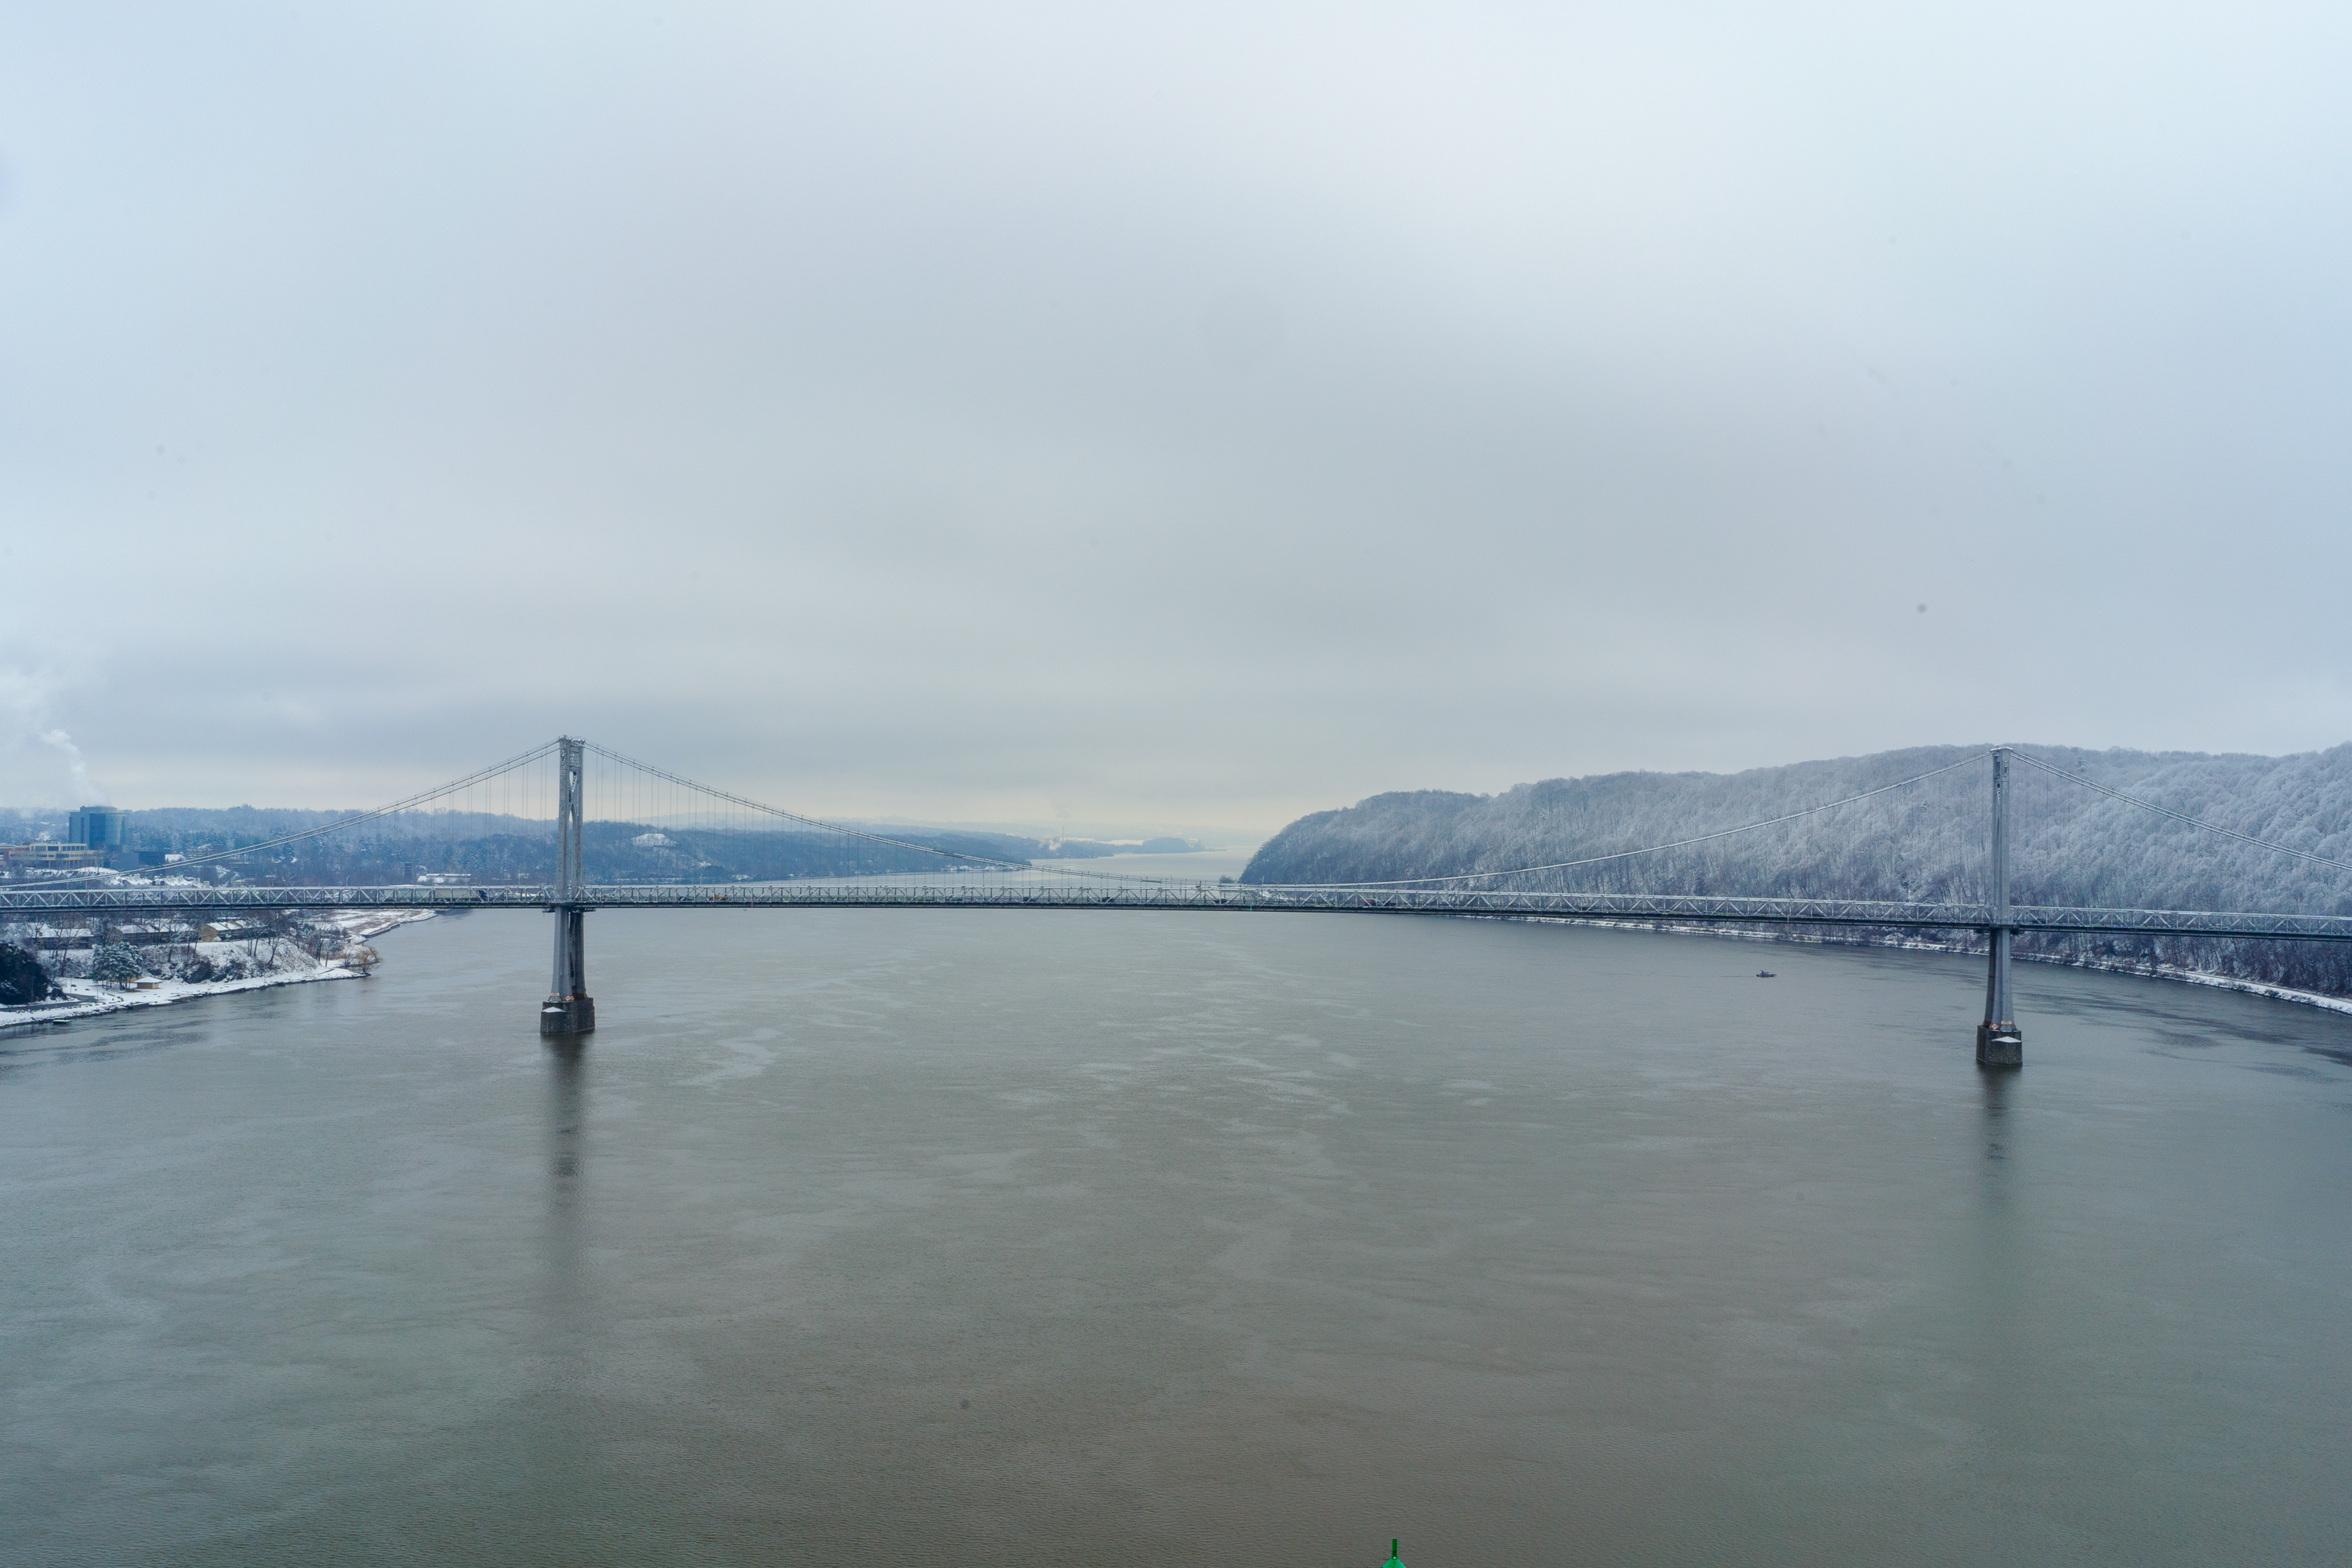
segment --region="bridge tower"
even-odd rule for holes
[[[2011,990],[2012,931],[2006,922],[2011,909],[2009,865],[2010,756],[2008,748],[1999,747],[1992,752],[1993,786],[1990,839],[1990,891],[1994,922],[1989,930],[1989,973],[1985,1016],[1977,1032],[1976,1063],[1983,1068],[2015,1068],[2022,1067],[2022,1036],[2014,1021]]]
[[[550,909],[554,917],[553,971],[550,994],[541,1012],[541,1034],[545,1037],[575,1036],[594,1031],[594,1005],[584,984],[584,917],[588,910],[578,902],[584,886],[583,846],[583,742],[564,736],[559,740],[557,863]]]

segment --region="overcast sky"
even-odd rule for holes
[[[1619,768],[1728,769],[1918,743],[1998,741],[2284,752],[2352,740],[2352,12],[2340,5],[119,5],[0,3],[0,801],[68,799],[73,758],[116,804],[359,805],[408,793],[567,731],[800,811],[1258,827],[1391,788],[1472,788]]]

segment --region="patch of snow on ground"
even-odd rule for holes
[[[42,1004],[0,1009],[0,1029],[67,1021],[140,1007],[162,1005],[204,996],[256,990],[278,985],[362,977],[362,971],[351,966],[347,958],[361,943],[400,924],[433,918],[433,910],[335,910],[322,912],[319,922],[344,932],[348,942],[346,952],[316,959],[289,942],[281,947],[273,971],[239,979],[202,982],[163,979],[142,983],[140,988],[127,989],[110,982],[68,978],[53,982],[59,994]],[[192,943],[198,954],[217,962],[244,954],[241,942],[222,942]]]

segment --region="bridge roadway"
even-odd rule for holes
[[[584,885],[562,904],[574,909],[856,908],[992,908],[1380,913],[1563,919],[1681,924],[1803,925],[1957,930],[1995,930],[1996,915],[1990,904],[1624,894],[1559,893],[1186,883],[1091,883],[1082,880],[926,880],[881,878],[853,881],[796,881],[710,885]],[[547,909],[559,901],[550,886],[271,887],[241,884],[223,887],[0,888],[0,919],[317,909],[385,910]],[[2013,931],[2230,937],[2352,942],[2352,916],[2011,906],[2000,925]]]

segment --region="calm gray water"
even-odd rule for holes
[[[2351,1559],[2352,1018],[2154,982],[2023,968],[2030,1068],[1990,1082],[1969,1059],[1981,976],[1969,961],[1535,926],[1370,917],[908,910],[599,913],[589,967],[604,1027],[583,1054],[552,1054],[531,1035],[546,965],[545,918],[481,913],[387,936],[376,979],[224,998],[0,1045],[0,1560],[12,1564],[1143,1563],[1370,1565],[1399,1535],[1413,1568],[1531,1563],[2310,1563]]]

